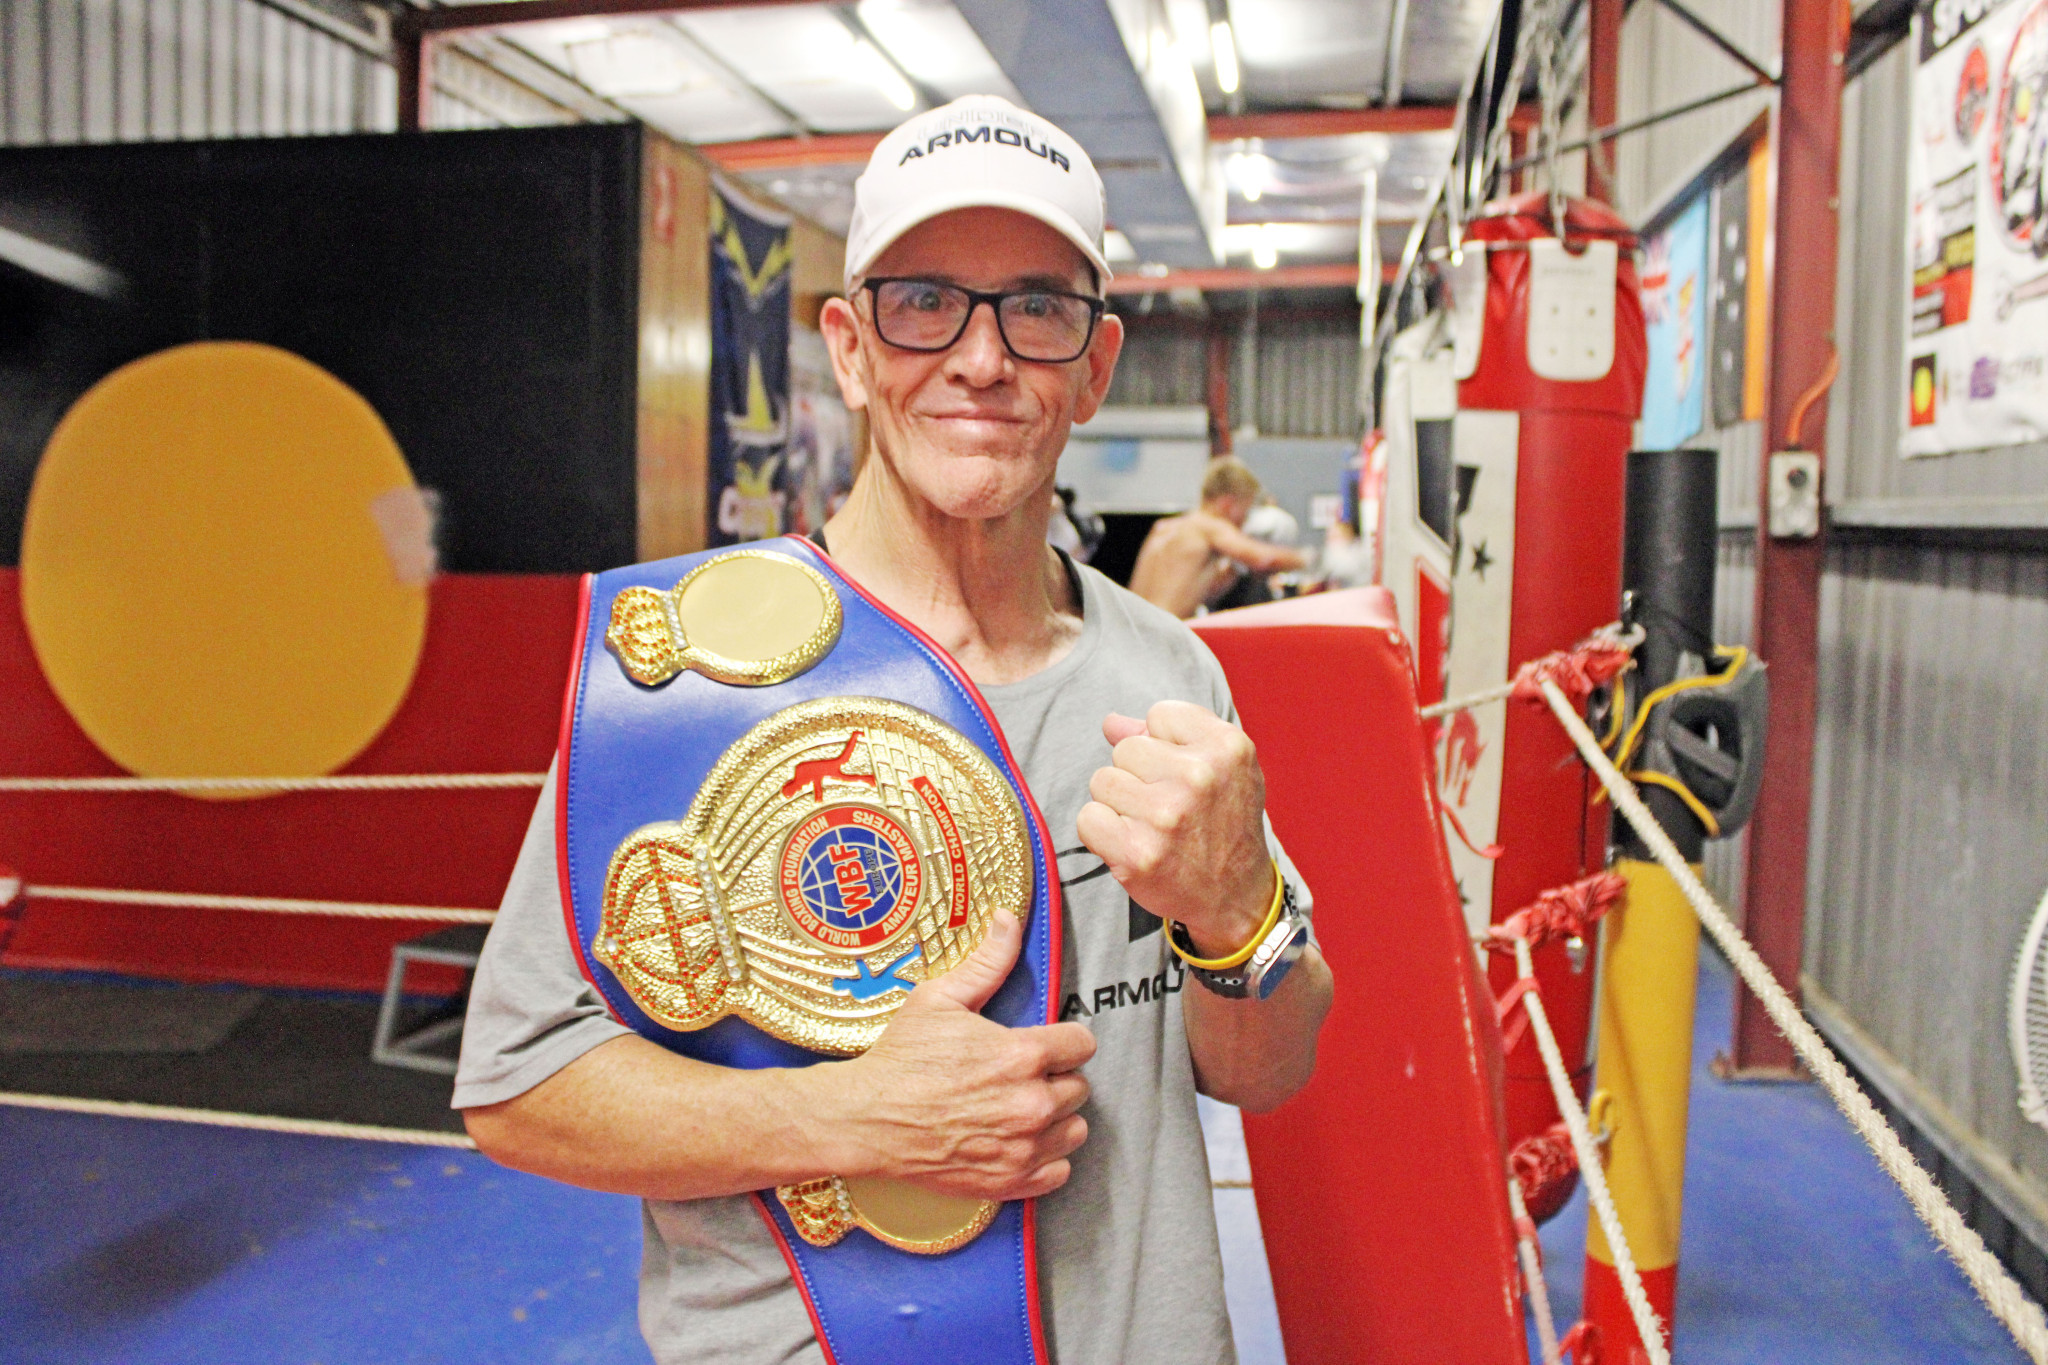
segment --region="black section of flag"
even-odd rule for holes
[[[440,567],[458,573],[582,573],[634,561],[636,555],[640,172],[644,144],[638,124],[591,125],[410,136],[366,135],[0,148],[0,222],[47,245],[78,254],[127,281],[125,292],[105,299],[0,262],[0,565],[15,564],[28,487],[55,424],[87,389],[122,364],[182,343],[230,338],[281,347],[327,370],[367,400],[390,430],[419,484],[440,494]]]

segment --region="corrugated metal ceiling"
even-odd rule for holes
[[[1273,245],[1283,263],[1355,259],[1363,180],[1377,170],[1381,221],[1404,222],[1416,212],[1449,147],[1443,133],[1368,133],[1275,139],[1184,145],[1190,118],[1241,111],[1368,108],[1385,100],[1395,0],[1075,0],[1045,0],[1027,7],[1012,0],[861,0],[856,4],[799,4],[537,24],[503,30],[502,39],[674,138],[709,145],[819,134],[880,132],[916,109],[969,93],[996,93],[1070,124],[1103,165],[1113,217],[1137,260],[1203,265],[1213,245],[1231,265],[1245,263],[1256,241]],[[1405,104],[1453,100],[1491,19],[1494,0],[1413,0],[1406,13],[1399,86]],[[860,160],[748,171],[755,182],[833,228],[844,229]],[[1211,20],[1227,16],[1242,77],[1234,95],[1220,89]],[[1061,60],[1046,25],[1052,20],[1089,33],[1089,60]]]

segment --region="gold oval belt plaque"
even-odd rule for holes
[[[1030,846],[1020,803],[996,766],[960,733],[921,710],[879,698],[843,697],[800,702],[759,722],[724,753],[681,820],[647,825],[623,840],[610,861],[594,953],[649,1015],[670,1028],[689,1032],[733,1014],[787,1043],[838,1056],[858,1055],[873,1044],[913,986],[958,964],[983,940],[998,908],[1026,918],[1031,898]],[[906,1250],[937,1252],[971,1241],[995,1215],[994,1203],[938,1195],[896,1182],[830,1178],[777,1190],[802,1236],[828,1246],[856,1226]]]
[[[629,676],[644,686],[658,686],[686,668],[732,686],[767,686],[798,676],[821,661],[837,641],[843,622],[839,598],[820,572],[784,554],[745,548],[703,562],[667,592],[641,586],[625,588],[615,597],[605,639]]]

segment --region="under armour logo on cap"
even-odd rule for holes
[[[848,234],[845,277],[848,288],[892,242],[916,225],[947,212],[970,207],[997,207],[1024,213],[1049,225],[1074,244],[1105,281],[1111,274],[1103,249],[1105,198],[1099,175],[1082,147],[1053,124],[996,96],[967,96],[907,120],[879,143],[855,188],[855,207]]]

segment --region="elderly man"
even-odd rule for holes
[[[1046,544],[1054,470],[1070,426],[1102,403],[1123,336],[1103,310],[1102,187],[1083,151],[1055,127],[998,99],[977,96],[915,117],[881,142],[857,188],[844,299],[828,303],[820,320],[846,402],[867,412],[872,448],[849,499],[818,537],[846,578],[945,649],[984,696],[1049,827],[1064,895],[1058,1023],[1008,1029],[979,1014],[1017,960],[1023,929],[1003,913],[970,958],[915,987],[871,1047],[851,1059],[740,1071],[691,1059],[626,1031],[578,972],[558,892],[553,792],[543,795],[476,978],[455,1101],[482,1150],[509,1166],[646,1201],[640,1324],[659,1362],[784,1362],[847,1358],[834,1341],[821,1347],[807,1301],[747,1193],[835,1176],[888,1178],[943,1195],[1036,1202],[1036,1349],[1063,1365],[1229,1361],[1232,1354],[1196,1091],[1255,1110],[1275,1107],[1307,1082],[1332,983],[1312,944],[1252,991],[1211,969],[1308,904],[1263,820],[1263,780],[1215,662],[1186,628]],[[915,1316],[919,1305],[889,1300],[853,1311]]]
[[[1155,522],[1141,548],[1131,579],[1132,592],[1177,617],[1187,618],[1228,591],[1243,573],[1267,574],[1305,567],[1307,556],[1288,546],[1271,544],[1246,532],[1245,523],[1259,501],[1261,486],[1256,476],[1240,461],[1226,456],[1212,461],[1205,472],[1197,510]]]

